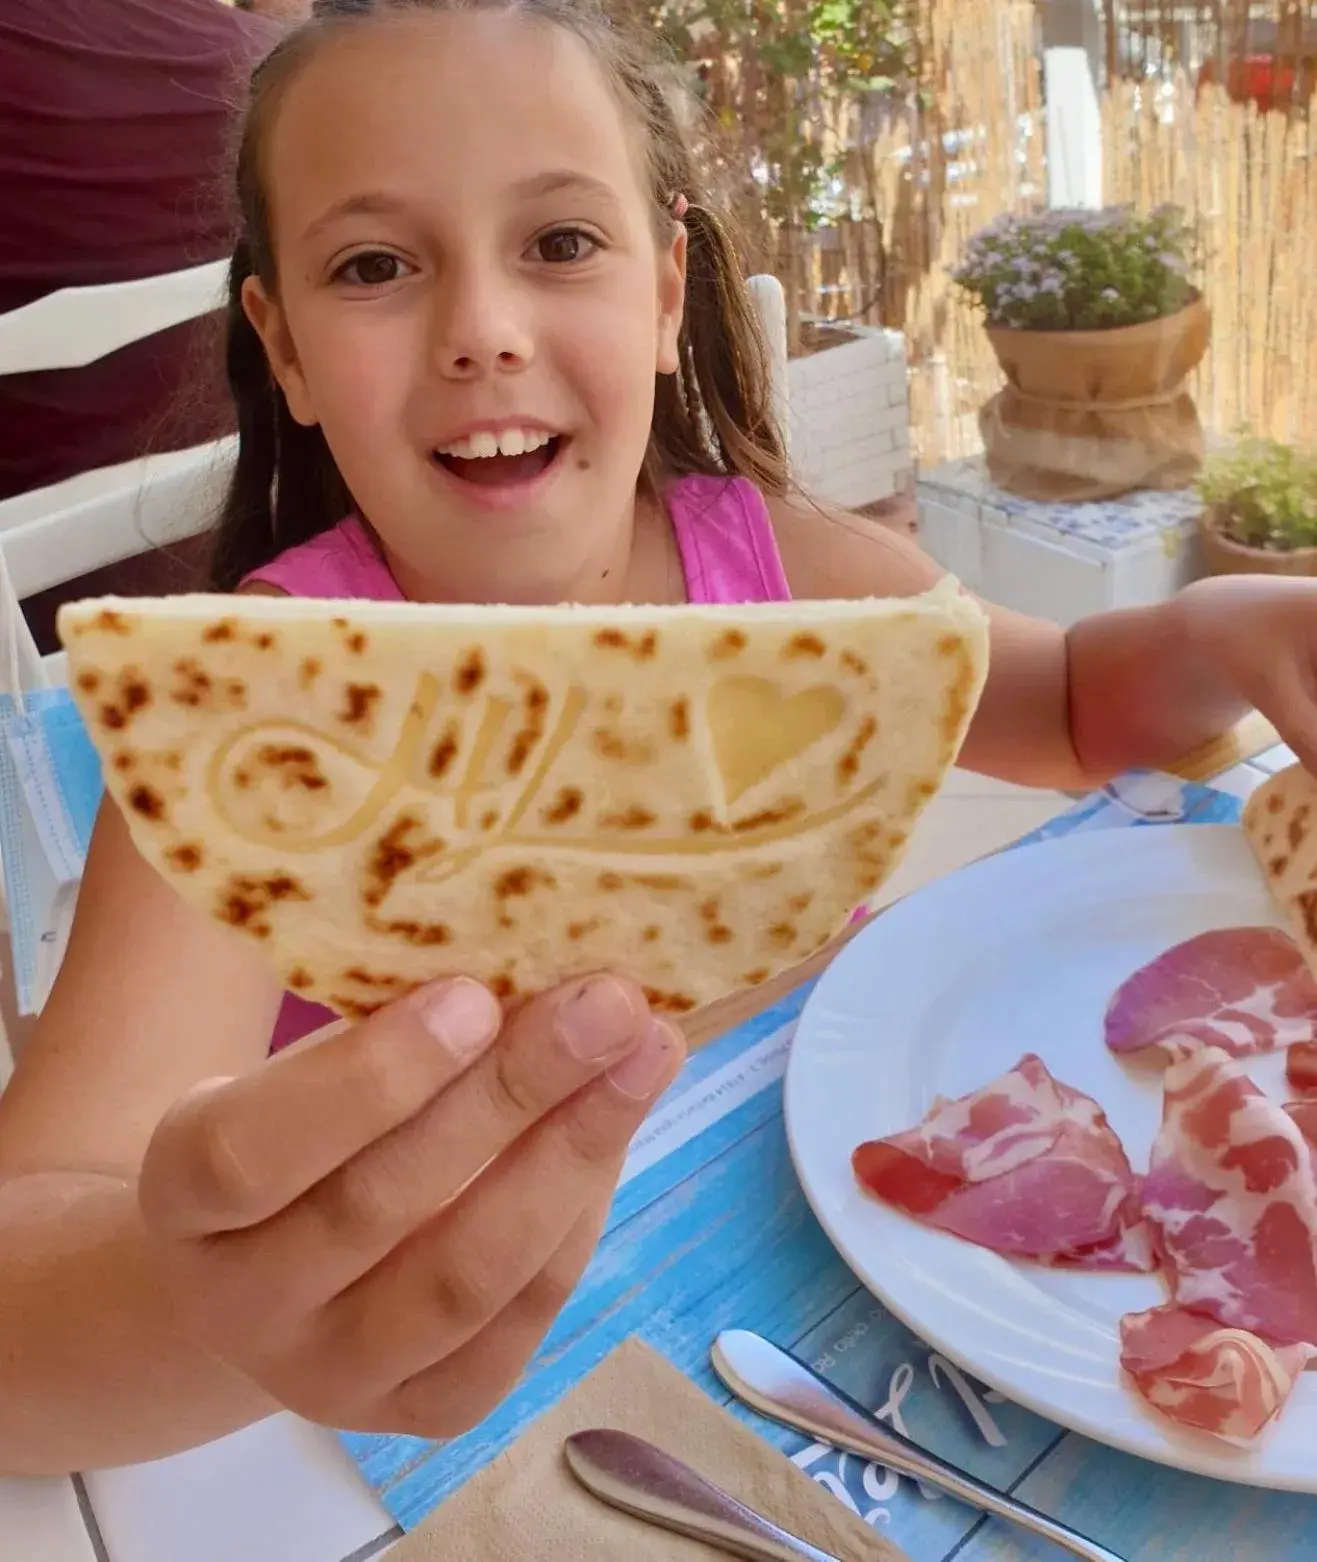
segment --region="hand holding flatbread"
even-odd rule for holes
[[[58,619],[73,691],[139,850],[188,900],[264,952],[291,989],[355,1019],[438,975],[467,973],[508,999],[535,993],[579,972],[611,967],[635,975],[657,1009],[681,1014],[788,969],[826,943],[896,867],[914,823],[957,755],[986,677],[988,633],[984,612],[950,580],[918,599],[725,607],[520,608],[321,601],[255,596],[93,601],[65,606]]]

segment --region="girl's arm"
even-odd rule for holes
[[[115,807],[107,803],[95,830],[69,948],[51,997],[0,1101],[0,1444],[0,1472],[43,1474],[150,1459],[223,1434],[275,1408],[252,1383],[212,1357],[181,1330],[154,1270],[136,1196],[137,1175],[150,1134],[173,1100],[204,1078],[247,1073],[263,1058],[279,996],[276,985],[236,940],[189,909],[139,856]]]
[[[991,659],[987,685],[960,759],[965,767],[1028,785],[1067,790],[1086,788],[1128,768],[1168,766],[1235,724],[1247,708],[1195,653],[1185,595],[1152,607],[1115,611],[1084,620],[1066,632],[1051,623],[986,604],[991,620]],[[861,518],[796,499],[769,501],[775,529],[792,593],[803,600],[915,595],[932,587],[946,572],[909,540]]]

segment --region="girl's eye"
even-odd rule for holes
[[[542,235],[536,242],[535,249],[540,259],[551,264],[568,264],[586,259],[598,246],[596,241],[581,229],[560,229]]]
[[[405,274],[405,263],[398,257],[387,252],[364,252],[351,258],[335,272],[335,280],[347,282],[354,285],[368,287],[385,285],[398,280]]]

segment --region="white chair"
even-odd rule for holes
[[[0,565],[5,566],[7,607],[19,618],[14,601],[165,544],[178,543],[209,525],[234,456],[237,442],[227,439],[93,470],[0,503]],[[219,262],[139,281],[58,291],[0,318],[0,375],[81,367],[131,343],[222,307],[226,264]],[[63,676],[62,654],[39,660],[20,620],[16,664],[4,673],[10,692],[18,694],[59,681]],[[0,991],[0,1087],[9,1073],[12,1049],[24,1027],[16,1012],[6,947]],[[0,925],[8,926],[0,896]]]
[[[0,540],[15,590],[21,598],[74,579],[90,571],[196,534],[207,526],[235,453],[233,440],[220,440],[182,451],[150,456],[100,469],[0,502]],[[153,278],[94,287],[62,289],[0,318],[0,375],[85,366],[132,342],[222,307],[226,263],[221,261]]]

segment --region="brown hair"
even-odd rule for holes
[[[654,493],[669,479],[692,473],[746,477],[773,495],[788,490],[786,455],[772,413],[768,356],[729,229],[702,197],[697,169],[644,41],[615,25],[595,0],[318,0],[312,19],[284,37],[253,74],[236,160],[239,231],[228,280],[226,366],[238,416],[239,456],[217,527],[211,573],[214,588],[231,591],[245,575],[284,551],[334,526],[352,507],[352,500],[320,430],[296,423],[268,367],[263,345],[242,309],[242,284],[254,274],[272,294],[278,282],[262,173],[262,144],[281,95],[326,38],[384,16],[410,12],[506,12],[570,32],[589,48],[641,130],[657,234],[670,234],[676,197],[685,194],[688,237],[687,286],[677,375],[658,376],[651,437],[641,484]]]

